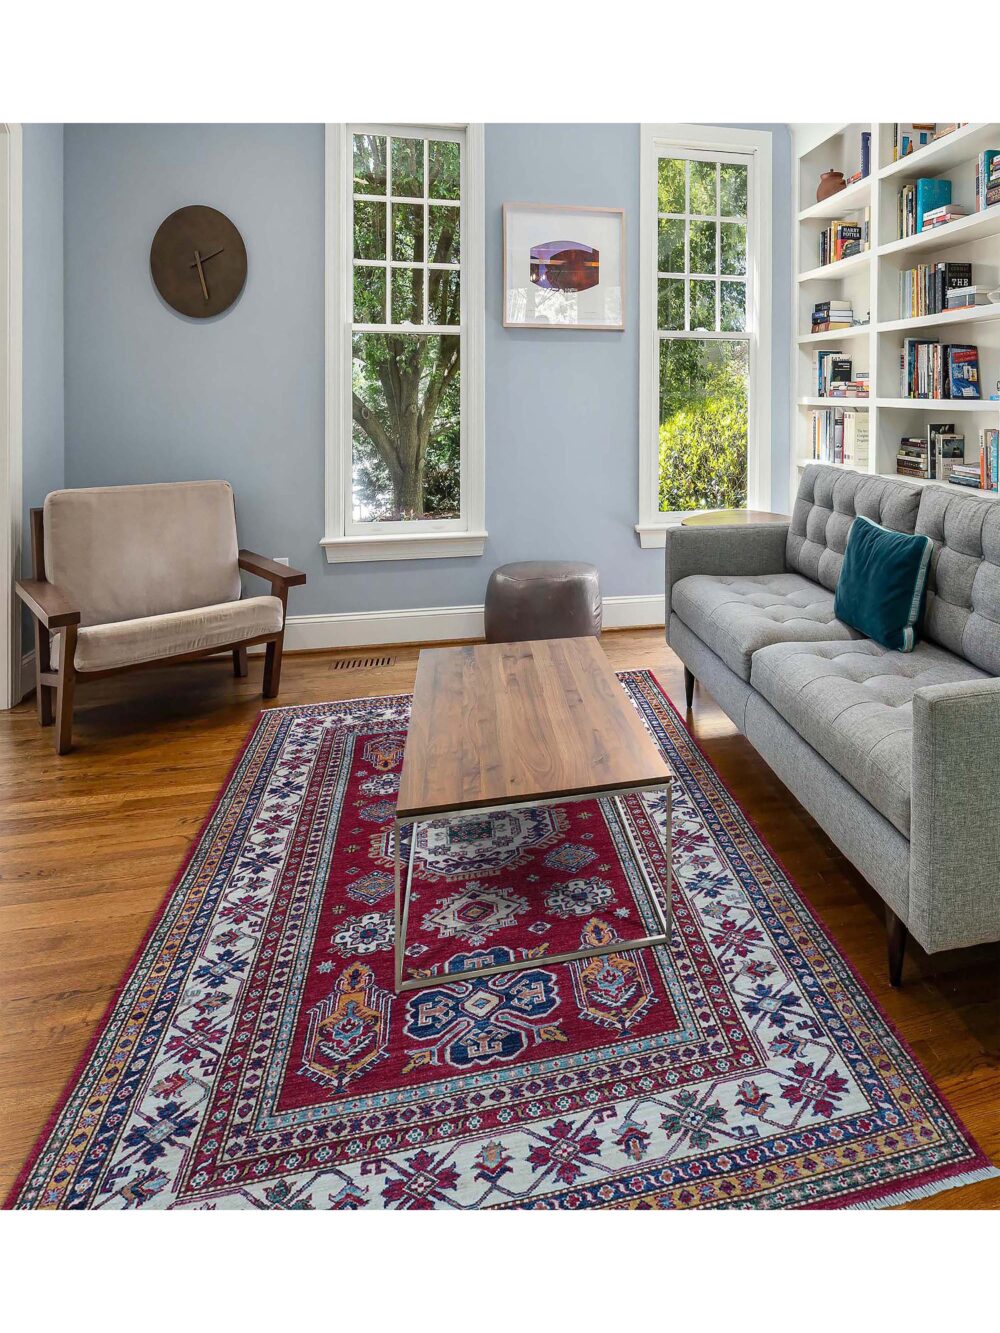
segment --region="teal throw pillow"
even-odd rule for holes
[[[886,647],[909,653],[916,642],[916,627],[922,615],[933,543],[931,537],[895,532],[859,515],[852,524],[835,596],[835,614],[839,620]]]

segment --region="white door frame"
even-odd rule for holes
[[[9,709],[21,698],[20,605],[13,591],[13,582],[20,574],[22,515],[22,141],[21,125],[0,122],[0,513],[3,522],[0,531],[0,709]]]

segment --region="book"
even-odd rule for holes
[[[925,215],[928,211],[951,203],[952,181],[938,178],[919,178],[915,183],[916,215],[916,232],[920,232],[923,227]]]
[[[947,308],[947,297],[949,292],[955,289],[967,287],[972,284],[972,264],[968,262],[939,263],[919,265],[911,269],[901,271],[899,281],[900,293],[899,318],[913,318],[939,313]]]
[[[992,171],[995,160],[1000,159],[1000,149],[986,149],[978,155],[976,169],[976,187],[975,191],[976,205],[976,211],[982,211],[996,203],[997,199],[990,203],[989,196],[995,186],[991,184]]]
[[[871,131],[861,131],[861,165],[860,174],[861,178],[865,178],[869,176],[871,171]]]
[[[982,488],[993,491],[1000,491],[1000,428],[981,428],[980,433],[980,477]]]
[[[927,439],[930,476],[943,480],[942,469],[944,458],[942,441],[948,441],[948,459],[953,463],[957,456],[959,461],[964,461],[964,437],[956,436],[954,423],[930,423],[927,430]],[[959,455],[955,454],[953,441],[957,439],[961,441],[961,450]]]
[[[868,466],[869,456],[869,432],[868,413],[849,410],[843,410],[843,463],[865,470]]]
[[[978,347],[963,345],[950,345],[945,348],[945,396],[951,398],[980,398]]]

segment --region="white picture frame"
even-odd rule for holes
[[[623,209],[584,206],[507,203],[503,204],[503,328],[530,328],[623,331],[625,326],[625,217]]]

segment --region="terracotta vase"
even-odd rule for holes
[[[821,175],[816,194],[817,203],[846,188],[846,182],[842,172],[831,169]]]

